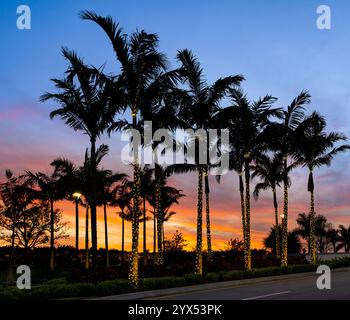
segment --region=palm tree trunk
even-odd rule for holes
[[[104,218],[105,236],[105,241],[106,259],[106,267],[108,268],[110,264],[109,263],[109,254],[108,237],[108,230],[107,213],[107,207],[105,203],[104,206]]]
[[[273,188],[273,199],[275,214],[275,226],[276,246],[275,248],[277,257],[280,257],[281,254],[280,249],[280,238],[278,212],[278,205],[276,192],[276,188]]]
[[[246,241],[246,221],[245,208],[244,191],[244,187],[243,176],[242,172],[240,172],[238,173],[239,177],[239,183],[240,197],[242,222],[242,232],[244,244]]]
[[[78,261],[79,251],[79,204],[77,200],[75,201],[76,225],[76,245],[75,243],[76,251],[76,262]]]
[[[165,252],[165,225],[163,220],[162,230],[162,234],[163,244],[163,252]]]
[[[203,170],[200,166],[198,169],[198,190],[197,211],[197,233],[196,254],[196,258],[195,273],[198,274],[202,275],[203,271],[202,254],[202,209],[203,187]]]
[[[147,264],[147,256],[146,245],[147,247],[146,238],[146,199],[144,195],[143,200],[143,263],[145,267]]]
[[[51,232],[50,237],[50,267],[51,271],[54,271],[55,267],[55,257],[54,238],[54,214],[53,201],[54,200],[50,199],[50,228]]]
[[[88,270],[89,268],[89,206],[90,205],[86,204],[86,213],[85,230],[85,269]]]
[[[96,139],[95,137],[91,137],[91,200],[89,204],[91,212],[91,218],[92,250],[92,267],[93,271],[96,271],[97,255],[97,219],[96,198],[96,191],[97,193],[96,186],[96,147],[95,142],[96,144]]]
[[[249,161],[245,161],[245,187],[246,191],[245,202],[245,208],[246,228],[245,232],[246,236],[244,257],[245,267],[246,270],[251,270],[251,252],[250,225],[250,176]]]
[[[155,259],[156,252],[156,248],[157,242],[156,244],[157,238],[157,233],[156,229],[157,221],[156,212],[156,208],[153,208],[154,210],[153,228],[153,247],[154,259]]]
[[[315,224],[315,212],[314,193],[314,189],[313,172],[314,171],[310,170],[309,174],[308,189],[309,193],[310,191],[310,247],[311,253],[310,251],[311,257],[311,263],[316,265],[317,261],[316,250],[316,245]]]
[[[208,262],[211,262],[212,260],[212,251],[211,236],[210,217],[210,204],[209,200],[210,190],[209,185],[208,170],[207,167],[204,174],[205,180],[205,186],[206,206],[206,221],[207,241],[207,256]]]
[[[159,175],[157,173],[156,182],[156,202],[157,222],[157,247],[158,251],[156,257],[156,265],[158,266],[162,266],[164,262],[163,249],[162,225],[163,223],[162,211],[161,200],[161,188]]]
[[[284,158],[284,205],[283,209],[282,230],[282,245],[281,262],[281,266],[285,268],[288,264],[288,162],[288,158],[286,155]]]
[[[139,214],[140,182],[140,169],[138,161],[138,146],[134,145],[133,151],[134,155],[133,172],[134,179],[133,184],[133,209],[132,216],[133,214],[132,223],[132,251],[130,268],[129,273],[129,279],[133,286],[133,287],[137,288],[139,286],[139,282],[138,263],[139,259],[138,254],[139,226]],[[137,110],[136,106],[133,106],[132,111],[132,116],[133,128],[136,129],[137,123]]]
[[[121,264],[124,265],[124,260],[125,250],[124,245],[125,247],[125,222],[124,213],[124,209],[123,207],[121,214],[122,212],[122,245],[121,260]]]

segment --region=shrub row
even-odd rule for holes
[[[79,298],[97,296],[104,296],[135,292],[128,280],[124,279],[111,280],[95,283],[80,283],[72,284],[66,283],[62,280],[47,282],[46,284],[33,286],[31,290],[26,291],[11,287],[4,287],[0,289],[0,300],[40,300],[70,298]],[[140,290],[147,290],[162,289],[183,286],[206,283],[224,281],[236,280],[279,275],[315,271],[317,266],[306,264],[304,265],[292,265],[284,268],[278,267],[274,267],[254,269],[250,271],[235,270],[229,271],[223,271],[215,273],[208,273],[203,277],[198,275],[192,274],[177,277],[173,276],[141,279]],[[350,258],[344,258],[327,262],[322,262],[322,264],[327,264],[332,269],[350,266]]]

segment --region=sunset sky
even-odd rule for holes
[[[49,120],[49,114],[56,106],[52,103],[40,103],[38,98],[42,94],[53,89],[49,79],[62,77],[66,64],[60,53],[62,45],[75,50],[88,63],[98,66],[105,64],[108,72],[118,72],[118,66],[111,47],[105,35],[95,24],[80,20],[78,16],[79,11],[85,9],[93,10],[102,15],[110,14],[122,25],[127,33],[140,29],[158,33],[160,40],[160,49],[166,53],[174,68],[177,49],[189,48],[198,56],[209,83],[225,75],[242,74],[247,78],[242,86],[252,100],[266,94],[271,94],[279,98],[276,106],[284,107],[303,89],[309,90],[313,100],[308,111],[317,110],[327,118],[328,130],[338,130],[350,136],[350,82],[349,78],[350,62],[350,42],[347,34],[350,29],[350,3],[346,1],[326,1],[332,11],[332,29],[326,31],[317,29],[316,25],[318,1],[244,1],[221,0],[220,4],[213,1],[166,1],[162,0],[134,1],[91,0],[59,1],[32,0],[20,1],[0,0],[0,37],[2,45],[0,52],[0,181],[4,180],[5,169],[12,169],[16,175],[26,170],[50,171],[49,162],[58,157],[67,157],[80,165],[89,142],[87,137],[69,128],[59,119]],[[331,168],[324,168],[315,172],[316,188],[316,212],[325,215],[336,227],[340,224],[350,225],[350,153],[336,158]],[[230,173],[223,178],[219,186],[211,176],[211,193],[212,237],[215,248],[221,248],[229,238],[241,237],[240,206],[236,174]],[[187,194],[174,209],[177,213],[165,226],[166,236],[170,235],[179,229],[189,242],[188,250],[194,246],[196,222],[196,184],[195,175],[183,175],[170,178],[169,182]],[[272,195],[268,192],[263,194],[258,202],[252,201],[252,247],[262,247],[262,242],[273,223]],[[298,169],[292,175],[292,186],[290,192],[290,229],[294,228],[297,214],[308,211],[307,174],[306,169]],[[103,163],[103,167],[128,173],[128,168],[121,163],[120,151],[125,142],[120,142],[120,136],[116,134],[109,138],[105,137],[100,141],[110,145],[110,153]],[[16,7],[24,3],[30,6],[32,13],[32,29],[20,31],[16,27]],[[117,208],[109,208],[110,246],[120,248],[120,218],[116,215]],[[70,239],[64,243],[74,243],[74,204],[60,201],[56,206],[63,210],[64,219],[70,223]],[[99,211],[98,231],[99,245],[103,247],[103,219]],[[152,221],[148,225],[148,246],[152,246]],[[84,241],[83,207],[81,213],[81,245]],[[127,246],[131,243],[130,225],[126,230]]]

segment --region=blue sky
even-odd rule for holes
[[[350,137],[350,89],[349,71],[350,67],[350,43],[349,39],[350,23],[350,2],[337,0],[324,2],[311,0],[279,1],[240,1],[232,0],[210,1],[168,1],[150,0],[146,1],[78,0],[45,1],[41,0],[0,0],[0,35],[2,44],[0,52],[0,180],[5,168],[12,167],[17,173],[24,169],[48,169],[47,165],[56,155],[65,156],[80,162],[88,143],[87,138],[73,132],[58,120],[52,121],[48,119],[48,114],[53,108],[50,103],[40,104],[37,98],[46,91],[53,89],[48,79],[62,76],[66,65],[59,51],[63,45],[75,50],[89,63],[96,65],[106,64],[106,71],[117,71],[118,67],[108,40],[100,29],[92,23],[80,20],[78,14],[80,10],[89,9],[103,15],[111,14],[122,25],[127,33],[139,29],[159,33],[161,50],[167,54],[172,65],[176,66],[175,56],[178,49],[189,48],[197,55],[201,62],[209,82],[226,75],[243,74],[246,78],[243,87],[252,99],[268,93],[278,97],[277,106],[285,106],[303,89],[309,90],[313,98],[310,110],[316,109],[326,116],[330,129],[343,131]],[[349,221],[345,213],[350,213],[350,199],[346,203],[349,177],[349,155],[338,157],[331,169],[322,169],[320,173],[326,183],[323,190],[327,190],[319,201],[334,214],[338,222]],[[323,3],[329,5],[332,11],[332,29],[320,31],[316,26],[316,8]],[[16,28],[17,6],[23,4],[29,5],[32,13],[32,29],[21,31]],[[111,152],[107,165],[119,170],[120,141],[110,140]],[[307,196],[304,191],[297,192],[304,184],[304,171],[297,171],[295,185],[295,201],[307,203]],[[345,202],[341,209],[330,209],[326,206],[340,193]],[[190,196],[192,182],[184,187]],[[337,192],[340,185],[342,190]]]

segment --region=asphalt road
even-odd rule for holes
[[[238,286],[205,290],[201,291],[177,294],[151,298],[150,300],[336,300],[350,300],[350,268],[346,269],[341,269],[332,271],[331,276],[331,290],[318,290],[316,283],[317,279],[320,275],[314,273],[306,274],[302,276],[292,276],[286,279],[276,278],[266,282],[242,284]]]

